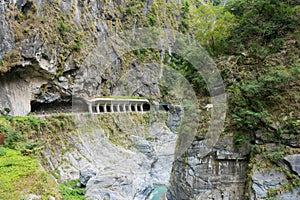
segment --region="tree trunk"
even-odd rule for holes
[[[0,146],[3,146],[4,145],[5,137],[5,133],[0,133]]]

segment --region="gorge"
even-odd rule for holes
[[[262,0],[258,1],[240,0],[215,1],[147,0],[0,0],[0,136],[5,138],[4,146],[0,146],[0,200],[23,199],[41,199],[158,200],[162,199],[175,200],[261,200],[265,199],[300,200],[300,125],[299,104],[300,68],[299,1]]]

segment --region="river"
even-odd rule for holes
[[[148,199],[151,200],[161,200],[161,199],[163,196],[167,191],[167,187],[163,185],[156,185],[155,184],[154,189],[151,194],[150,194]]]

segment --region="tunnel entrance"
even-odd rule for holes
[[[56,101],[49,103],[42,103],[34,101],[31,101],[31,113],[38,115],[43,115],[55,113],[86,113],[91,111],[93,113],[107,113],[118,112],[122,113],[129,112],[145,112],[150,111],[151,105],[147,102],[141,102],[143,103],[138,102],[135,104],[122,104],[122,101],[118,102],[118,99],[114,100],[117,103],[112,103],[111,101],[105,102],[88,103],[86,100],[79,98],[73,98],[72,101]],[[162,109],[167,110],[167,107]],[[90,110],[88,109],[90,105]]]
[[[57,113],[71,113],[72,111],[72,102],[56,101],[49,103],[41,103],[33,101],[31,101],[31,113],[39,115]]]
[[[162,111],[169,111],[169,103],[159,103],[159,110]]]
[[[150,111],[150,107],[151,107],[149,103],[145,103],[144,105],[143,103],[143,111]]]

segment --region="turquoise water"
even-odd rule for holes
[[[154,189],[150,195],[148,199],[151,200],[161,200],[161,199],[163,196],[167,191],[167,187],[163,185],[156,185],[155,184]]]

